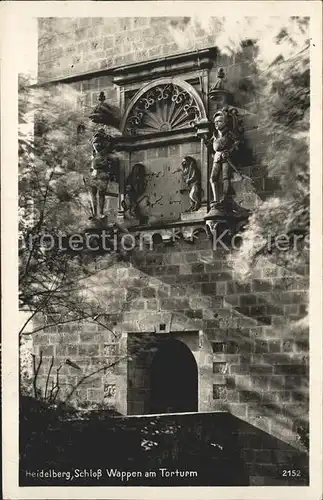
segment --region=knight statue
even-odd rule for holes
[[[92,218],[104,218],[105,201],[108,188],[110,182],[116,182],[118,179],[118,160],[112,153],[114,149],[114,140],[110,135],[106,134],[103,129],[99,129],[95,134],[92,141],[92,156],[91,169],[90,184],[92,203]]]
[[[211,210],[216,211],[227,211],[231,212],[237,209],[238,205],[232,200],[235,193],[232,183],[234,173],[241,175],[238,171],[235,165],[236,157],[240,147],[242,138],[242,129],[241,122],[236,109],[234,108],[223,107],[222,109],[216,112],[213,118],[213,123],[214,129],[212,137],[205,142],[212,147],[213,160],[210,178],[210,183],[212,191],[213,199],[211,203]]]

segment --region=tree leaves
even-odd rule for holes
[[[264,147],[258,161],[267,169],[267,178],[279,179],[279,189],[268,199],[259,204],[250,219],[243,238],[243,243],[232,262],[238,272],[242,269],[245,276],[249,275],[260,257],[265,255],[273,262],[290,270],[300,269],[308,264],[309,256],[308,240],[310,219],[309,204],[310,193],[309,176],[309,147],[308,134],[309,130],[310,86],[309,51],[307,47],[286,61],[283,54],[277,58],[267,71],[263,72],[255,65],[256,71],[255,78],[257,101],[248,109],[257,113],[259,118],[259,124],[263,127]],[[288,246],[282,251],[268,252],[268,245],[264,243],[280,235],[299,236],[299,244]],[[289,36],[286,28],[277,35],[277,44]]]
[[[88,212],[85,200],[88,195],[83,179],[90,167],[91,159],[91,130],[93,126],[79,106],[79,94],[67,85],[48,88],[33,88],[28,85],[28,81],[24,78],[19,81],[19,115],[20,119],[19,140],[19,229],[20,235],[19,258],[20,263],[19,274],[20,287],[19,294],[19,302],[22,309],[31,311],[33,319],[38,318],[34,331],[38,331],[50,323],[59,324],[98,317],[103,311],[100,304],[85,294],[82,280],[91,273],[84,263],[84,257],[93,261],[95,257],[86,251],[73,252],[58,244],[62,235],[79,234],[87,224]]]

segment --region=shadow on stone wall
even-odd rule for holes
[[[116,339],[123,332],[139,333],[156,331],[160,323],[164,323],[170,332],[202,331],[203,335],[203,347],[199,348],[201,369],[204,373],[204,384],[209,392],[201,394],[200,407],[202,411],[228,411],[236,416],[292,445],[299,446],[298,428],[308,425],[308,333],[306,323],[302,324],[307,305],[307,277],[292,276],[288,279],[279,276],[279,268],[262,270],[263,275],[243,285],[236,281],[221,252],[210,249],[210,240],[200,238],[194,244],[179,242],[173,246],[157,245],[153,252],[138,252],[128,264],[124,263],[116,268],[102,269],[97,276],[95,295],[103,300],[109,312],[108,317],[109,326],[116,332]],[[51,333],[52,345],[42,347],[54,349],[59,362],[69,356],[69,349],[73,349],[73,361],[86,371],[91,367],[110,362],[102,350],[106,332],[76,325],[76,329],[71,332],[63,330],[65,345],[53,345],[60,333]],[[89,385],[80,386],[78,396],[84,400],[102,401],[104,392],[102,377],[94,382],[90,377],[87,381]],[[73,384],[79,375],[65,366],[63,377],[73,377]],[[45,342],[46,335],[38,340]],[[126,378],[126,371],[119,375]],[[116,372],[122,370],[117,364]]]
[[[213,357],[213,382],[219,384],[221,391],[220,397],[212,402],[212,409],[227,410],[286,441],[292,444],[298,427],[308,420],[308,333],[306,323],[302,323],[307,313],[307,276],[280,277],[278,269],[263,269],[263,276],[244,284],[239,283],[227,267],[225,260],[219,253],[208,250],[209,242],[199,241],[196,246],[183,243],[180,254],[175,246],[164,249],[164,253],[147,255],[144,262],[133,261],[137,268],[129,270],[134,286],[140,286],[140,280],[144,280],[146,289],[152,282],[151,291],[152,296],[145,306],[141,295],[140,299],[146,309],[141,312],[149,316],[161,310],[170,312],[174,331],[185,330],[204,330],[206,347]],[[160,279],[160,287],[155,283]],[[136,308],[136,300],[131,306]]]
[[[30,399],[22,398],[20,418],[20,486],[41,485],[154,485],[165,486],[176,485],[217,486],[272,485],[308,484],[307,457],[291,447],[233,416],[226,412],[181,414],[135,417],[109,417],[99,414],[86,421],[80,420],[62,421],[56,412],[38,404]],[[50,477],[44,478],[30,477],[36,470],[70,472],[70,479]],[[111,470],[137,473],[126,480],[112,474]],[[177,470],[186,472],[186,477],[168,476],[168,472]],[[297,477],[284,476],[284,470],[296,471]],[[88,477],[78,477],[77,469],[88,472]],[[99,468],[102,472],[102,477],[92,476]],[[147,471],[155,472],[156,476],[144,477]]]
[[[235,442],[236,450],[240,452],[240,457],[244,464],[247,470],[250,485],[279,485],[283,486],[288,485],[300,485],[304,486],[309,484],[309,458],[307,454],[300,451],[269,434],[238,418],[231,415],[233,432],[232,440]]]

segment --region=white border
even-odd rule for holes
[[[186,2],[180,1],[146,2],[89,2],[85,1],[19,2],[0,2],[1,34],[1,140],[2,164],[1,175],[2,197],[1,201],[2,215],[2,258],[3,314],[2,320],[3,332],[3,459],[4,499],[92,499],[133,499],[164,498],[166,494],[171,498],[191,498],[204,500],[208,498],[227,499],[301,499],[318,500],[322,498],[322,345],[322,165],[322,7],[321,1],[244,1]],[[310,448],[310,471],[311,485],[307,487],[166,487],[18,487],[18,345],[16,334],[18,330],[17,285],[17,257],[16,253],[17,237],[17,112],[16,108],[17,90],[17,80],[12,55],[15,42],[15,28],[18,17],[74,17],[189,16],[203,12],[210,16],[311,16],[311,219],[311,255],[310,318],[311,322],[310,341],[310,373],[311,377],[310,398],[310,423],[311,427]]]

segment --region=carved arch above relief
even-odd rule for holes
[[[141,88],[131,100],[124,115],[121,125],[121,131],[124,136],[140,137],[140,136],[160,134],[170,132],[182,132],[186,130],[193,130],[195,123],[206,117],[206,113],[204,104],[201,98],[195,89],[187,82],[178,78],[161,78],[148,84]]]

